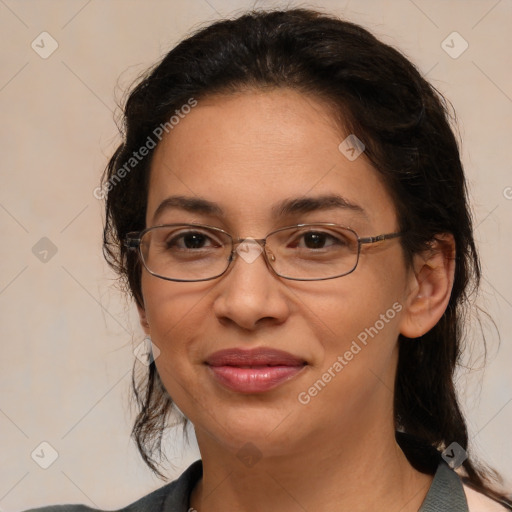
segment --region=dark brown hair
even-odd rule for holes
[[[104,178],[107,189],[104,254],[138,304],[142,306],[140,262],[135,254],[122,244],[127,233],[144,229],[152,152],[121,179],[113,181],[120,169],[160,126],[193,97],[196,101],[216,93],[227,94],[255,88],[286,87],[327,100],[334,116],[341,121],[347,134],[353,133],[364,142],[366,156],[381,175],[396,206],[401,231],[406,233],[401,242],[409,263],[414,254],[425,250],[440,233],[453,233],[456,246],[456,267],[453,288],[447,309],[436,326],[414,342],[400,336],[394,408],[397,431],[405,432],[440,451],[454,441],[468,450],[468,431],[456,396],[453,375],[462,350],[464,316],[468,299],[480,282],[480,265],[474,240],[465,179],[456,139],[451,128],[448,104],[441,94],[423,78],[414,65],[397,50],[381,42],[361,26],[304,8],[280,11],[252,11],[234,19],[215,22],[182,41],[145,75],[128,97],[124,111],[123,141],[109,162]],[[156,455],[161,455],[161,441],[173,404],[162,383],[153,362],[143,380],[133,379],[135,394],[140,409],[132,431],[145,462],[159,475]],[[497,498],[484,471],[469,457],[463,463],[468,483]]]

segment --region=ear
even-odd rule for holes
[[[414,256],[413,263],[408,281],[408,290],[403,314],[400,325],[400,333],[409,338],[418,338],[435,326],[444,313],[449,302],[454,279],[455,265],[455,242],[452,234],[441,234],[436,236],[428,250]]]
[[[150,335],[150,328],[149,324],[144,307],[137,304],[137,308],[141,325],[146,335]]]

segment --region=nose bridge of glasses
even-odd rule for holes
[[[244,242],[253,243],[253,242],[258,244],[262,247],[264,247],[266,242],[266,238],[262,239],[257,239],[250,237],[246,237],[244,238],[233,238],[233,247],[238,246]]]
[[[265,259],[265,254],[269,257],[270,261],[274,261],[275,257],[266,242],[267,238],[257,239],[250,237],[242,238],[233,239],[233,244],[232,259],[237,255],[241,256],[246,262],[251,263],[263,252]]]

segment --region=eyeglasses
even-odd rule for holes
[[[190,282],[212,280],[223,275],[238,255],[250,264],[262,252],[268,266],[278,276],[287,279],[305,281],[333,279],[347,275],[354,271],[357,266],[362,244],[371,244],[398,237],[404,234],[397,232],[370,237],[360,238],[354,230],[332,223],[316,223],[312,224],[301,224],[280,228],[268,234],[264,239],[240,238],[235,239],[228,232],[216,227],[198,224],[169,224],[150,227],[139,232],[128,233],[124,242],[128,249],[134,251],[138,250],[143,265],[150,274],[165,280]]]

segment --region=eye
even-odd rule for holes
[[[325,233],[319,232],[315,232],[311,231],[300,236],[303,242],[303,245],[299,244],[299,247],[303,248],[304,247],[310,249],[317,249],[324,248],[327,241],[329,241],[331,246],[333,241],[333,237]]]
[[[347,236],[341,233],[333,233],[316,230],[311,230],[309,231],[298,234],[294,242],[294,247],[301,249],[306,249],[317,250],[333,248],[337,249],[350,246],[350,241]]]
[[[181,250],[190,250],[205,249],[219,247],[223,245],[221,241],[215,240],[212,234],[196,230],[191,230],[187,231],[183,231],[177,234],[175,232],[169,233],[165,240],[165,245],[168,250],[176,249]]]

